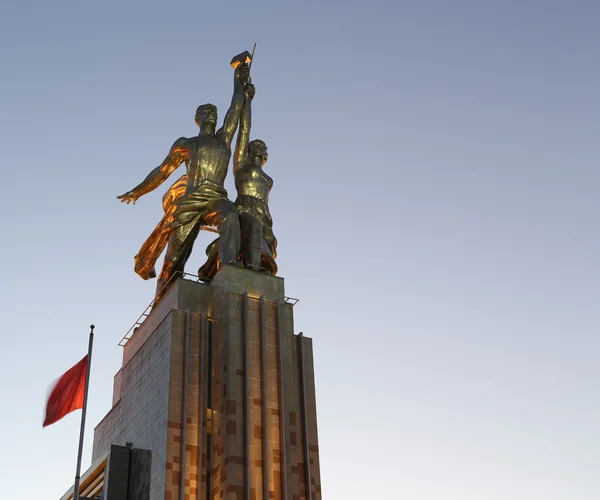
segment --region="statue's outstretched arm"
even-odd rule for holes
[[[239,122],[245,99],[244,90],[244,85],[248,79],[249,75],[249,68],[247,63],[242,63],[237,66],[234,73],[234,91],[230,107],[226,114],[223,125],[217,132],[229,146],[230,145],[237,128]]]
[[[251,126],[251,103],[255,93],[255,87],[250,83],[245,84],[245,103],[241,113],[240,122],[240,128],[237,136],[236,147],[233,160],[234,168],[234,172],[243,166],[246,161],[248,150],[249,139]]]
[[[168,155],[162,163],[148,174],[148,176],[137,186],[123,195],[116,197],[123,202],[128,203],[132,202],[135,204],[136,200],[143,195],[155,189],[163,183],[170,175],[174,171],[188,158],[189,151],[187,145],[188,139],[184,138],[179,138],[173,145]]]

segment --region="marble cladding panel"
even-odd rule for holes
[[[230,266],[223,266],[217,273],[211,283],[212,288],[213,287],[222,289],[225,293],[230,293],[242,294],[246,292],[252,297],[258,298],[262,295],[268,300],[274,301],[284,299],[284,282],[283,278],[268,275],[254,272],[246,269]]]
[[[171,356],[172,315],[169,313],[129,360],[121,369],[120,397],[115,405],[95,429],[92,456],[93,461],[111,444],[124,446],[128,440],[132,442],[134,447],[151,451],[153,463],[163,463],[166,459],[166,443],[169,397],[169,379]],[[151,467],[150,478],[150,496],[152,500],[162,498],[164,493],[164,467]]]

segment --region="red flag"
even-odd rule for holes
[[[48,399],[46,407],[46,414],[43,427],[53,424],[71,412],[75,410],[83,408],[84,397],[88,360],[88,354],[82,360],[62,375],[54,387]]]

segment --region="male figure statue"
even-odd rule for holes
[[[200,129],[197,137],[178,139],[173,145],[167,158],[156,168],[135,188],[118,197],[124,203],[134,202],[141,196],[157,188],[185,161],[187,172],[187,184],[184,196],[172,202],[176,205],[169,227],[170,233],[164,264],[157,285],[156,300],[160,298],[176,274],[183,272],[185,264],[191,253],[194,241],[202,225],[216,226],[220,235],[218,249],[219,258],[222,263],[236,265],[240,249],[241,237],[238,213],[232,202],[228,199],[224,184],[231,153],[231,142],[236,131],[245,100],[244,86],[249,76],[249,68],[246,61],[237,65],[234,75],[234,91],[232,101],[221,128],[215,131],[217,122],[217,107],[211,104],[204,104],[197,108],[195,120]]]
[[[268,204],[269,196],[273,183],[272,178],[265,173],[263,168],[268,159],[267,146],[262,140],[249,141],[251,122],[251,103],[254,96],[254,87],[249,83],[246,87],[246,98],[240,121],[240,129],[238,134],[234,156],[234,169],[235,183],[238,195],[234,204],[237,208],[240,218],[242,237],[241,252],[245,267],[249,269],[275,275],[277,271],[277,266],[275,262],[277,242],[272,230],[272,219]],[[207,248],[208,260],[199,270],[199,276],[207,278],[211,278],[217,272],[217,250],[219,238]]]

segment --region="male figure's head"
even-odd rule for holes
[[[251,160],[256,163],[260,163],[263,167],[265,165],[268,159],[267,147],[265,143],[261,140],[256,139],[252,141],[248,144],[248,155]]]
[[[217,109],[215,105],[211,104],[203,104],[197,108],[195,116],[195,121],[199,128],[204,123],[216,126],[217,120]]]

